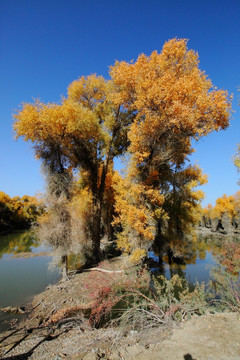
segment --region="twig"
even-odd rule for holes
[[[50,314],[50,315],[54,315],[53,314],[56,310],[56,305],[54,301],[53,304],[54,306]]]
[[[43,298],[39,303],[32,308],[32,310],[33,310],[40,305],[43,301]]]
[[[157,319],[158,322],[165,324],[167,324],[167,322],[163,321],[159,316],[144,309],[141,308],[138,310],[144,312],[152,317]]]
[[[136,293],[137,294],[145,299],[152,304],[153,307],[157,308],[160,313],[162,313],[162,315],[166,315],[164,313],[155,302],[140,292],[136,290],[128,290],[128,292]]]

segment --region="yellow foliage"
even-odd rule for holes
[[[4,193],[3,191],[0,191],[0,203],[5,204],[10,203],[11,201],[11,199],[9,195]]]
[[[146,250],[142,249],[137,249],[133,251],[130,257],[130,261],[131,263],[136,265],[137,264],[146,256]]]
[[[80,218],[85,217],[86,222],[92,205],[92,195],[89,189],[85,188],[85,189],[78,190],[72,198],[71,200],[70,207],[74,213],[76,218],[78,217]]]
[[[227,196],[225,193],[224,195],[216,200],[216,204],[212,211],[212,213],[211,215],[213,219],[216,218],[220,219],[223,215],[224,214],[226,214],[231,220],[235,214],[236,214],[234,201],[234,197],[232,196]]]
[[[116,202],[115,209],[118,215],[119,216],[115,219],[115,223],[120,223],[127,232],[133,231],[133,237],[136,242],[141,242],[153,240],[155,232],[154,213],[146,203],[152,200],[156,205],[160,206],[163,204],[164,198],[158,191],[154,192],[153,189],[149,189],[143,185],[134,183],[128,178],[125,179],[121,178],[119,174],[115,174],[115,179]],[[162,210],[160,207],[159,209],[160,213]]]
[[[132,245],[129,240],[128,235],[127,237],[124,233],[120,233],[119,235],[118,233],[117,243],[119,250],[120,248],[122,252],[126,254],[130,254],[132,249]]]
[[[209,219],[220,219],[224,216],[222,215],[227,215],[231,221],[239,212],[240,210],[240,192],[239,190],[236,194],[229,196],[225,194],[217,199],[214,207],[210,204],[206,207],[202,209],[202,216]]]
[[[208,204],[207,206],[202,209],[202,215],[208,218],[212,218],[212,212],[213,208],[212,204]]]
[[[17,227],[23,227],[32,223],[36,221],[39,216],[44,212],[44,206],[42,201],[32,196],[24,195],[23,197],[15,196],[11,198],[10,196],[1,191],[0,192],[0,227],[2,222],[2,224],[9,225]]]
[[[228,125],[231,111],[231,100],[226,91],[220,90],[216,91],[211,82],[198,66],[199,62],[197,53],[187,49],[187,40],[173,39],[165,43],[161,53],[153,52],[149,57],[143,54],[139,56],[135,63],[117,62],[111,69],[110,73],[114,82],[120,89],[114,100],[116,104],[122,104],[138,113],[130,130],[129,137],[131,141],[130,151],[134,154],[135,161],[140,164],[149,157],[152,144],[155,146],[170,137],[178,142],[178,148],[174,155],[176,160],[181,161],[183,155],[190,152],[190,137],[198,138],[206,135],[213,130],[225,129]]]

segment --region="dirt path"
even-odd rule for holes
[[[236,313],[225,313],[223,314],[207,315],[191,319],[180,328],[175,330],[170,338],[160,343],[152,345],[147,349],[137,344],[134,346],[117,351],[108,359],[126,359],[131,360],[135,359],[142,360],[224,360],[240,360],[240,315]],[[83,360],[94,360],[98,358],[88,355]]]

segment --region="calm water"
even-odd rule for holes
[[[214,256],[211,250],[207,250],[204,259],[197,258],[193,260],[193,263],[187,264],[178,264],[173,262],[170,266],[167,262],[163,262],[164,268],[164,274],[169,280],[173,274],[177,274],[180,276],[185,278],[189,283],[194,284],[197,282],[207,282],[211,278],[209,273],[212,266],[216,265],[216,261]],[[148,256],[158,262],[158,257],[151,251]],[[160,272],[158,267],[155,267],[151,268],[152,272],[156,273]]]
[[[49,270],[49,264],[51,260],[51,256],[41,256],[25,258],[20,256],[24,253],[31,253],[35,254],[48,251],[49,250],[39,245],[30,232],[23,232],[19,233],[14,233],[0,236],[0,307],[23,305],[31,301],[32,297],[45,289],[47,285],[58,282],[60,275],[58,270]],[[0,311],[0,331],[8,328],[4,321],[18,316],[14,315],[10,315]]]
[[[227,244],[230,239],[226,238],[222,239],[218,236],[212,234],[208,236],[200,237],[197,240],[186,242],[185,246],[183,243],[176,244],[177,253],[182,254],[183,258],[179,261],[173,259],[170,262],[167,254],[163,255],[163,269],[159,268],[158,257],[154,252],[149,252],[149,258],[155,261],[151,267],[151,271],[154,273],[161,273],[169,279],[175,274],[177,274],[181,277],[186,279],[191,284],[199,283],[203,282],[207,283],[210,278],[210,271],[212,267],[216,265],[218,256],[220,255],[222,250]]]
[[[41,256],[25,258],[23,253],[30,253],[37,254],[48,250],[40,245],[29,231],[21,233],[14,233],[0,237],[0,307],[23,305],[31,301],[33,296],[43,291],[47,285],[58,282],[60,275],[59,270],[49,271],[49,264],[51,261],[51,256]],[[220,255],[223,242],[211,236],[211,239],[205,238],[190,242],[184,245],[181,243],[175,245],[178,253],[184,255],[181,264],[172,261],[170,265],[167,254],[163,255],[164,274],[167,278],[171,278],[174,273],[186,278],[191,285],[197,282],[208,282],[210,269],[216,264],[216,255]],[[5,320],[9,320],[13,318],[17,318],[16,314],[11,315],[0,312],[0,331],[6,330],[9,326],[5,324]],[[150,269],[154,272],[159,272],[158,256],[150,251],[149,256],[154,262]]]

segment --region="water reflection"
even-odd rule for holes
[[[31,231],[24,231],[26,232],[11,233],[7,235],[1,235],[0,238],[0,260],[4,254],[16,254],[29,252],[33,252],[33,248],[37,249],[40,245],[39,243]]]
[[[183,278],[187,279],[189,283],[206,282],[210,279],[210,268],[219,263],[229,272],[233,274],[239,274],[240,266],[240,245],[239,238],[214,234],[207,235],[203,235],[193,236],[182,241],[175,241],[169,242],[162,251],[161,256],[155,248],[154,251],[149,252],[149,266],[154,273],[160,273],[168,278],[172,278],[176,274]]]
[[[37,240],[29,230],[28,232],[14,233],[0,236],[0,307],[23,305],[30,301],[33,296],[43,291],[47,285],[57,282],[60,277],[59,269],[55,268],[55,271],[49,271],[49,264],[51,261],[51,255],[49,252],[49,256],[44,256],[30,257],[26,258],[23,256],[17,258],[11,255],[29,253],[42,253],[48,249],[41,247]],[[4,321],[11,320],[12,315],[7,314],[0,312],[0,332],[7,329],[8,325],[4,324]]]

